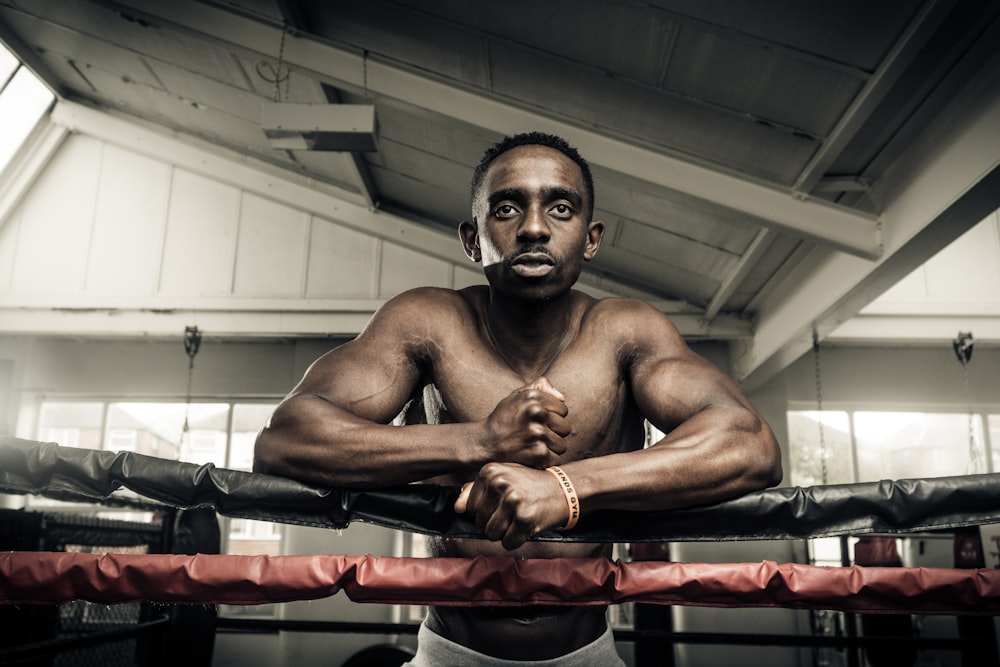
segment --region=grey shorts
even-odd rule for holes
[[[402,667],[507,667],[511,666],[544,667],[626,667],[616,650],[612,632],[610,627],[596,640],[566,655],[554,659],[521,661],[501,659],[483,654],[451,641],[430,630],[424,622],[418,630],[418,646],[415,656]]]

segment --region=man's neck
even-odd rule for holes
[[[487,330],[496,351],[526,382],[530,382],[545,374],[551,365],[571,340],[574,328],[574,299],[571,291],[553,299],[542,302],[514,301],[492,293],[485,312]]]

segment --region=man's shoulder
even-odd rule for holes
[[[383,309],[430,308],[432,311],[467,308],[472,300],[468,293],[472,288],[457,290],[447,288],[423,286],[409,289],[394,296],[387,301]]]
[[[679,335],[676,328],[667,315],[648,302],[633,297],[606,297],[599,299],[592,299],[584,318],[585,327],[597,332],[606,340],[615,340],[619,344],[628,348],[644,348],[650,345],[669,342]]]
[[[659,319],[665,319],[664,315],[650,304],[640,299],[629,297],[612,297],[596,298],[585,295],[587,317],[610,324],[616,324],[631,326],[638,320]]]
[[[475,315],[475,296],[468,294],[466,290],[457,290],[435,287],[417,287],[405,291],[389,299],[379,310],[374,320],[383,323],[390,323],[400,330],[407,330],[417,327],[423,330],[429,330],[439,324],[447,326],[455,325],[456,320],[467,321]]]

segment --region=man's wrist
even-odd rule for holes
[[[580,514],[580,505],[577,493],[569,477],[562,469],[557,466],[552,466],[545,469],[555,476],[559,483],[560,488],[565,498],[568,509],[568,518],[565,524],[558,530],[569,530],[573,528],[579,520]]]

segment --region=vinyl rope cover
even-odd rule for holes
[[[322,598],[343,591],[354,602],[458,606],[599,605],[631,602],[689,606],[819,608],[853,612],[994,615],[1000,612],[1000,570],[880,567],[825,567],[764,561],[757,563],[683,563],[648,561],[621,562],[598,558],[530,559],[496,558],[409,558],[331,555],[304,556],[162,555],[11,552],[0,554],[0,603],[60,603],[78,599],[107,604],[141,600],[165,603],[218,603],[246,605]]]
[[[537,604],[589,605],[628,602],[705,606],[817,608],[870,613],[1000,614],[1000,570],[885,567],[825,567],[767,562],[717,564],[646,561],[614,562],[604,559],[413,558],[326,556],[153,555],[10,552],[0,555],[0,603],[58,603],[79,599],[108,604],[136,600],[163,602],[253,604],[325,597],[342,590],[357,602],[499,606]],[[38,494],[57,499],[107,502],[126,489],[157,504],[181,508],[210,507],[224,515],[340,529],[356,521],[445,536],[483,537],[474,525],[451,509],[458,488],[416,485],[378,491],[315,488],[282,478],[195,465],[129,453],[89,451],[9,437],[0,441],[0,492]],[[848,534],[899,533],[980,525],[1000,519],[1000,475],[967,476],[763,491],[712,506],[665,512],[602,512],[585,515],[571,532],[540,535],[538,539],[617,542],[776,539]]]
[[[113,500],[125,489],[152,502],[180,508],[211,507],[224,516],[339,529],[358,521],[434,536],[482,538],[482,533],[467,516],[456,514],[452,507],[459,487],[414,485],[378,490],[325,489],[302,484],[286,478],[185,463],[132,453],[86,450],[15,438],[1,438],[0,443],[0,493],[36,494],[55,499],[94,502]],[[657,512],[585,511],[572,531],[540,533],[533,540],[600,542],[637,542],[799,539],[842,535],[895,534],[981,525],[1000,521],[1000,474],[975,475],[822,486],[768,489],[709,506]]]

